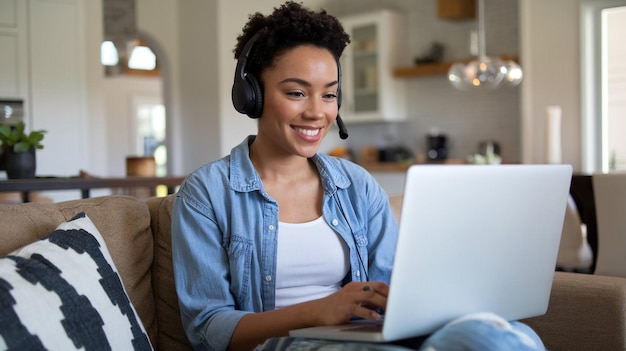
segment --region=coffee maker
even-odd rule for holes
[[[442,161],[447,159],[448,155],[447,140],[447,136],[438,132],[431,132],[427,137],[427,159],[430,161]]]

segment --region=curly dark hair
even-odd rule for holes
[[[338,61],[344,49],[350,42],[350,38],[337,18],[329,14],[324,10],[317,12],[312,11],[293,1],[288,1],[279,7],[275,8],[272,14],[265,16],[258,12],[249,16],[249,20],[238,37],[237,43],[233,51],[236,60],[240,56],[245,45],[255,34],[259,34],[249,55],[246,66],[246,71],[259,78],[262,70],[273,65],[276,58],[291,48],[304,44],[309,44],[322,48],[328,49]]]

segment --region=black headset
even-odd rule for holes
[[[253,37],[246,43],[239,57],[238,57],[231,94],[231,99],[236,110],[240,113],[245,114],[249,117],[255,119],[261,116],[263,109],[263,94],[261,85],[257,79],[253,75],[246,72],[246,66],[248,58],[253,46],[260,33],[255,33]],[[345,139],[349,136],[347,130],[341,118],[338,113],[336,120],[339,128],[339,134],[341,139]],[[342,75],[339,61],[337,61],[338,71],[338,89],[337,98],[338,108],[342,107],[341,106],[342,95],[341,90],[341,79]]]

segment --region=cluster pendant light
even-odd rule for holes
[[[101,62],[105,67],[105,72],[107,76],[111,76],[124,73],[126,68],[138,70],[146,70],[148,71],[156,69],[157,64],[154,52],[138,38],[138,34],[136,26],[136,0],[103,0],[104,28],[104,35],[105,39],[101,44]]]
[[[454,87],[462,90],[484,88],[495,88],[503,84],[513,86],[519,85],[523,78],[523,72],[520,66],[516,62],[509,60],[504,60],[494,57],[488,57],[486,53],[484,15],[484,0],[478,0],[477,10],[478,22],[478,31],[477,36],[478,54],[477,58],[467,63],[459,62],[453,64],[448,71],[448,79]]]

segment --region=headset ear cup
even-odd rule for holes
[[[256,78],[252,75],[248,74],[246,77],[247,82],[249,85],[250,92],[253,96],[250,102],[249,108],[249,112],[246,114],[251,118],[257,118],[261,117],[263,109],[263,94],[261,86]]]
[[[246,72],[246,64],[254,43],[259,34],[257,32],[244,46],[242,53],[238,56],[233,85],[231,92],[231,99],[236,110],[240,113],[248,115],[251,118],[259,118],[262,112],[263,106],[262,90],[260,85],[254,76]]]
[[[231,93],[231,97],[233,105],[238,112],[247,114],[248,98],[250,94],[248,91],[249,90],[247,82],[244,80],[235,78]]]
[[[236,78],[231,91],[231,98],[235,109],[239,112],[247,115],[251,118],[259,118],[262,112],[263,106],[262,90],[257,80],[251,75],[246,75],[246,77],[242,79],[238,79]]]

